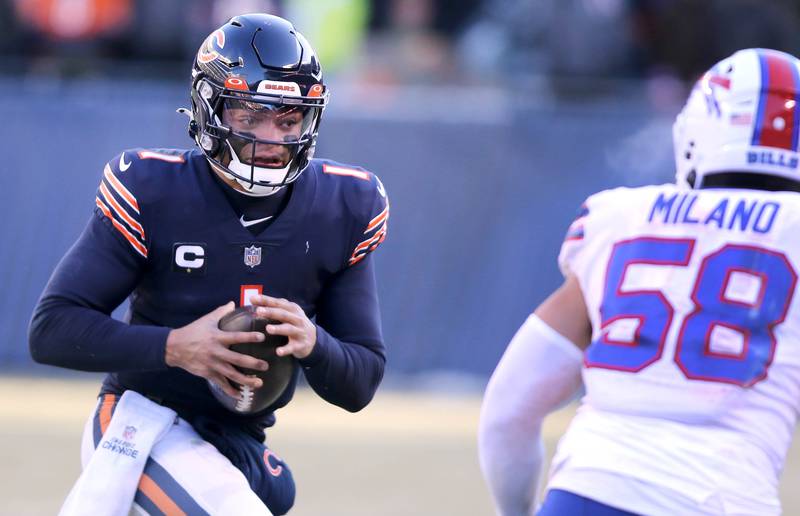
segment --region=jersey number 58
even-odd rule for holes
[[[675,309],[660,290],[623,290],[622,285],[628,268],[635,263],[669,267],[685,267],[689,265],[694,249],[695,240],[646,237],[617,242],[610,255],[600,311],[602,320],[600,335],[586,351],[586,366],[634,372],[640,371],[661,358],[670,330],[678,324],[673,360],[688,379],[722,382],[748,387],[765,378],[775,351],[776,341],[774,330],[785,318],[794,293],[797,276],[792,266],[783,253],[748,245],[728,244],[703,258],[691,289],[691,298],[694,308],[680,320],[674,320]],[[612,327],[623,320],[632,320],[637,326],[630,339],[621,340],[613,336]],[[735,349],[715,349],[714,342],[737,342]]]

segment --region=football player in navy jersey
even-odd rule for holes
[[[154,446],[135,495],[134,509],[159,514],[174,506],[188,514],[219,514],[245,510],[251,514],[283,514],[293,506],[295,488],[288,466],[264,445],[264,430],[275,423],[274,411],[290,402],[300,372],[320,397],[351,412],[368,405],[382,378],[385,363],[372,254],[386,236],[389,203],[378,177],[360,167],[312,158],[319,125],[329,96],[314,49],[288,21],[261,13],[234,17],[204,40],[192,69],[191,103],[189,131],[199,150],[133,149],[122,152],[105,165],[92,217],[81,236],[57,266],[32,316],[29,339],[35,361],[78,370],[107,372],[94,417],[87,424],[83,449],[84,465],[100,441],[122,393],[131,390],[175,411],[179,417],[174,427]],[[257,389],[263,381],[242,373],[238,368],[267,369],[267,362],[228,349],[235,343],[263,341],[262,333],[220,331],[216,324],[235,305],[256,304],[258,315],[278,321],[266,330],[289,339],[276,353],[297,359],[289,386],[271,406],[256,413],[238,414],[225,409],[211,394],[209,381],[233,397],[238,395],[231,382]],[[124,323],[113,319],[109,314],[128,297],[131,303]]]

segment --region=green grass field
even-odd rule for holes
[[[300,391],[291,405],[278,413],[278,425],[268,434],[269,445],[291,465],[298,487],[298,499],[292,515],[308,516],[331,515],[356,516],[491,515],[491,504],[477,465],[476,432],[480,400],[478,396],[464,397],[381,391],[371,405],[358,414],[350,414],[325,403],[309,391]],[[0,515],[55,515],[79,472],[79,440],[85,420],[94,405],[98,381],[15,377],[0,377],[0,496]],[[782,482],[782,496],[785,514],[800,514],[800,492],[791,488],[800,484],[800,444],[792,450]],[[571,407],[549,417],[544,431],[550,452],[572,414]]]

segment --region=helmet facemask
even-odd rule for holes
[[[326,96],[309,97],[253,92],[221,87],[204,78],[200,78],[194,90],[193,101],[200,102],[207,119],[197,123],[202,128],[197,135],[198,143],[217,170],[240,186],[243,193],[255,196],[271,195],[296,179],[313,156],[314,144]]]
[[[252,13],[234,17],[207,37],[198,50],[192,70],[190,135],[198,145],[214,170],[234,188],[248,195],[259,196],[269,195],[296,180],[312,159],[321,118],[329,96],[317,55],[306,39],[286,19],[262,13]]]

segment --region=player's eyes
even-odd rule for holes
[[[249,114],[240,114],[234,117],[232,121],[235,127],[244,130],[256,130],[254,129],[270,126],[274,127],[281,131],[289,133],[294,133],[298,131],[302,121],[302,115],[288,113],[283,116],[271,113],[259,114]]]
[[[279,118],[278,122],[278,126],[284,129],[292,129],[299,125],[301,121],[299,117],[292,116],[294,117],[283,117]]]

